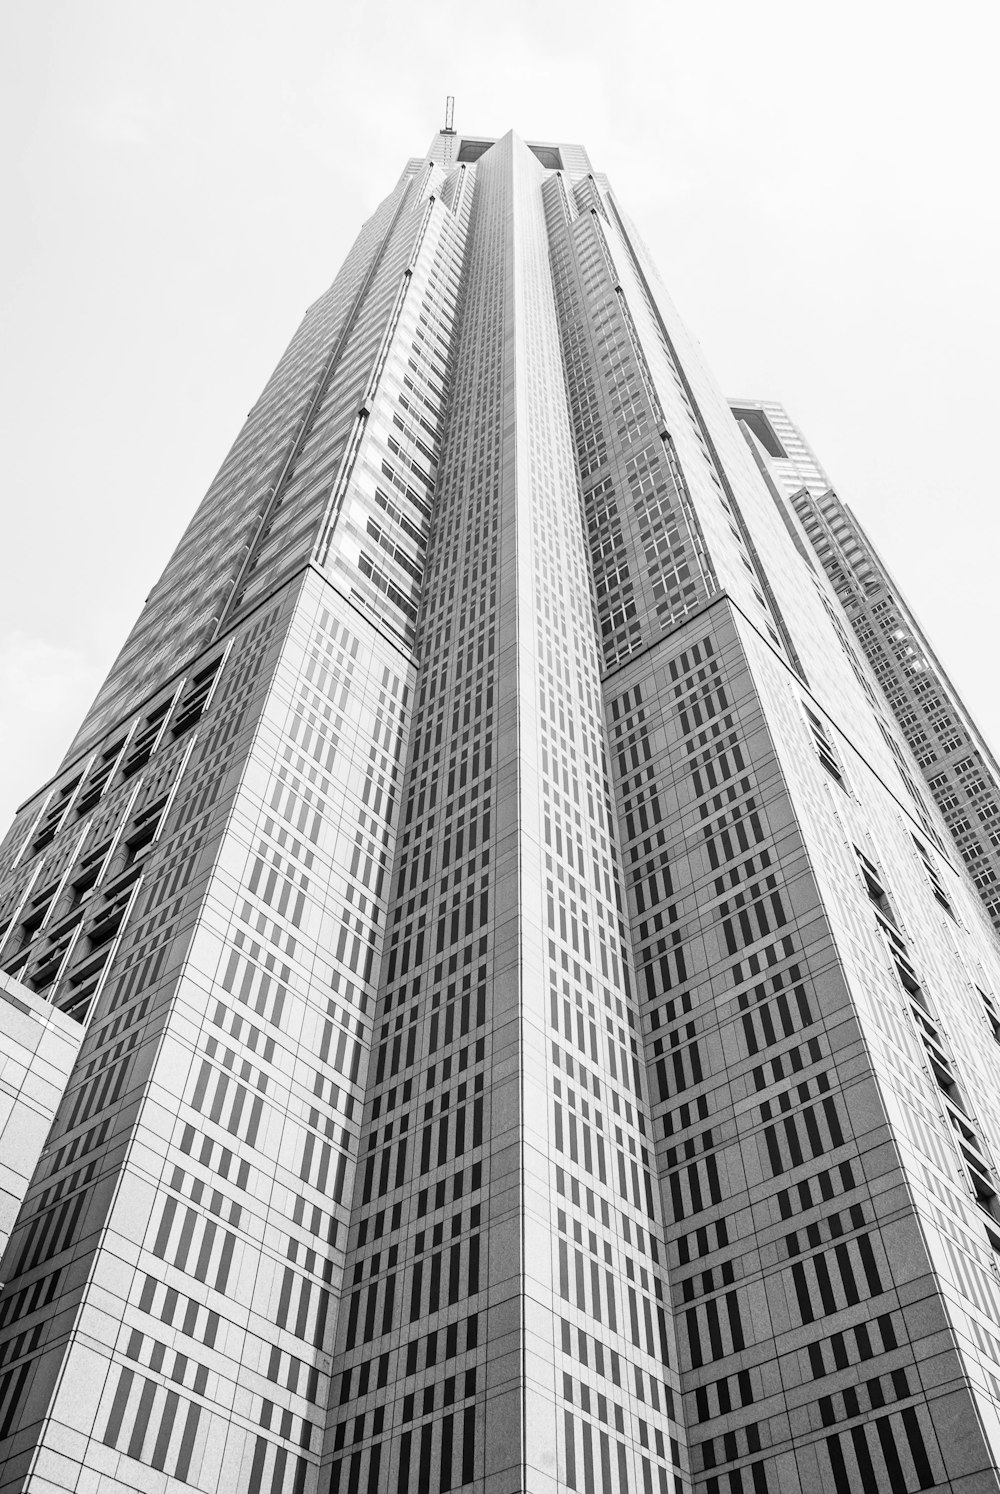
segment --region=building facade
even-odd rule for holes
[[[761,470],[608,182],[575,144],[467,137],[443,130],[366,224],[329,292],[311,307],[164,572],[55,778],[22,808],[0,854],[0,967],[85,1028],[82,1047],[0,1271],[0,1490],[539,1491],[664,1494],[1000,1488],[1000,1181],[1000,960],[897,728],[859,661],[835,592]]]
[[[969,713],[912,610],[851,509],[841,501],[807,443],[782,406],[774,402],[744,401],[733,404],[733,414],[743,423],[774,481],[794,510],[845,611],[856,636],[996,930],[1000,934],[1000,765]]]

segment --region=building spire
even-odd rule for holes
[[[454,134],[454,96],[448,95],[446,101],[446,115],[445,122],[442,133]]]

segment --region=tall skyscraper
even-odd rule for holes
[[[9,1244],[0,1299],[0,1490],[446,1491],[683,1494],[1000,1488],[1000,1181],[1000,964],[991,932],[795,517],[781,509],[612,189],[578,145],[470,138],[444,129],[367,223],[329,292],[310,309],[155,589],[56,777],[23,808],[2,850],[3,970],[87,1026],[82,1050]]]
[[[841,501],[803,437],[782,406],[776,402],[744,401],[732,405],[734,415],[742,422],[761,461],[795,511],[849,619],[858,640],[995,927],[1000,934],[1000,765],[966,708],[917,619],[853,512]]]

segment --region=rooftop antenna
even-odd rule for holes
[[[455,133],[453,121],[454,119],[454,96],[447,96],[446,105],[446,118],[442,133],[453,134]]]

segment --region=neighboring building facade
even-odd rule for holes
[[[0,1490],[362,1491],[654,1491],[658,1494],[1000,1488],[1000,1181],[1000,958],[841,620],[836,597],[767,483],[607,182],[578,145],[470,138],[444,130],[367,223],[330,291],[311,308],[151,596],[57,777],[22,809],[0,853],[2,968],[87,1027],[80,1056],[10,1243],[0,1314]]]
[[[918,621],[853,512],[839,498],[808,445],[781,405],[763,401],[733,401],[733,411],[759,443],[775,481],[794,509],[845,610],[862,649],[915,758],[995,928],[1000,934],[1000,766],[937,658]]]
[[[40,1158],[46,1137],[68,1082],[84,1034],[80,1025],[0,972],[0,1259],[5,1249],[18,1212]]]

